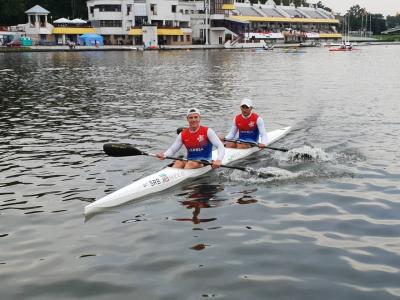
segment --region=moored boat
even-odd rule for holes
[[[212,170],[211,166],[206,166],[196,169],[182,169],[167,167],[155,173],[138,180],[86,206],[84,210],[85,215],[94,214],[105,210],[108,208],[120,205],[138,198],[165,190],[178,184],[186,180],[200,176]],[[241,149],[226,148],[224,158],[222,162],[225,165],[252,155],[261,150],[257,147],[251,147],[253,148]],[[287,127],[269,132],[268,133],[268,146],[286,135],[291,129],[291,127]],[[215,159],[217,155],[217,151],[213,150],[213,159]]]

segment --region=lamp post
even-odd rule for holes
[[[209,36],[208,32],[209,16],[209,0],[205,0],[204,6],[205,6],[205,38],[205,44],[208,45],[209,45]]]

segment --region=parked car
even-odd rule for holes
[[[14,40],[12,41],[7,43],[7,47],[22,47],[22,44],[20,40]]]

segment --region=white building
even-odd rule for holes
[[[93,27],[96,28],[96,32],[104,37],[106,44],[126,44],[131,42],[127,34],[128,32],[134,24],[134,0],[87,0],[88,15],[88,19]]]
[[[164,44],[168,45],[203,44],[221,45],[228,41],[242,41],[287,42],[303,42],[309,40],[329,40],[341,39],[341,34],[337,32],[337,26],[339,22],[333,15],[320,8],[276,5],[273,0],[269,0],[264,4],[253,4],[244,0],[103,0],[88,0],[87,4],[90,22],[97,32],[105,37],[106,42],[114,44],[119,43],[131,43],[148,47],[157,47]]]
[[[24,30],[27,37],[30,37],[36,44],[40,41],[49,41],[53,39],[52,33],[53,27],[48,21],[48,15],[50,12],[38,5],[36,5],[30,9],[25,12],[28,16],[28,23],[23,25]]]
[[[190,19],[190,15],[183,15],[178,8],[178,0],[93,0],[89,0],[87,3],[89,20],[92,26],[96,28],[96,32],[104,36],[106,43],[111,44],[146,44],[151,42],[151,46],[157,46],[160,44],[192,44],[191,38]],[[143,31],[142,26],[147,25],[155,26],[157,30],[147,30]],[[150,31],[155,33],[147,35]]]

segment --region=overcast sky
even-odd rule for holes
[[[394,16],[398,11],[400,14],[400,0],[321,0],[322,4],[332,9],[336,12],[343,14],[352,6],[358,4],[362,8],[366,8],[367,11],[373,13],[380,13],[384,15],[384,16],[389,15]],[[308,3],[313,3],[313,1],[308,1]]]

